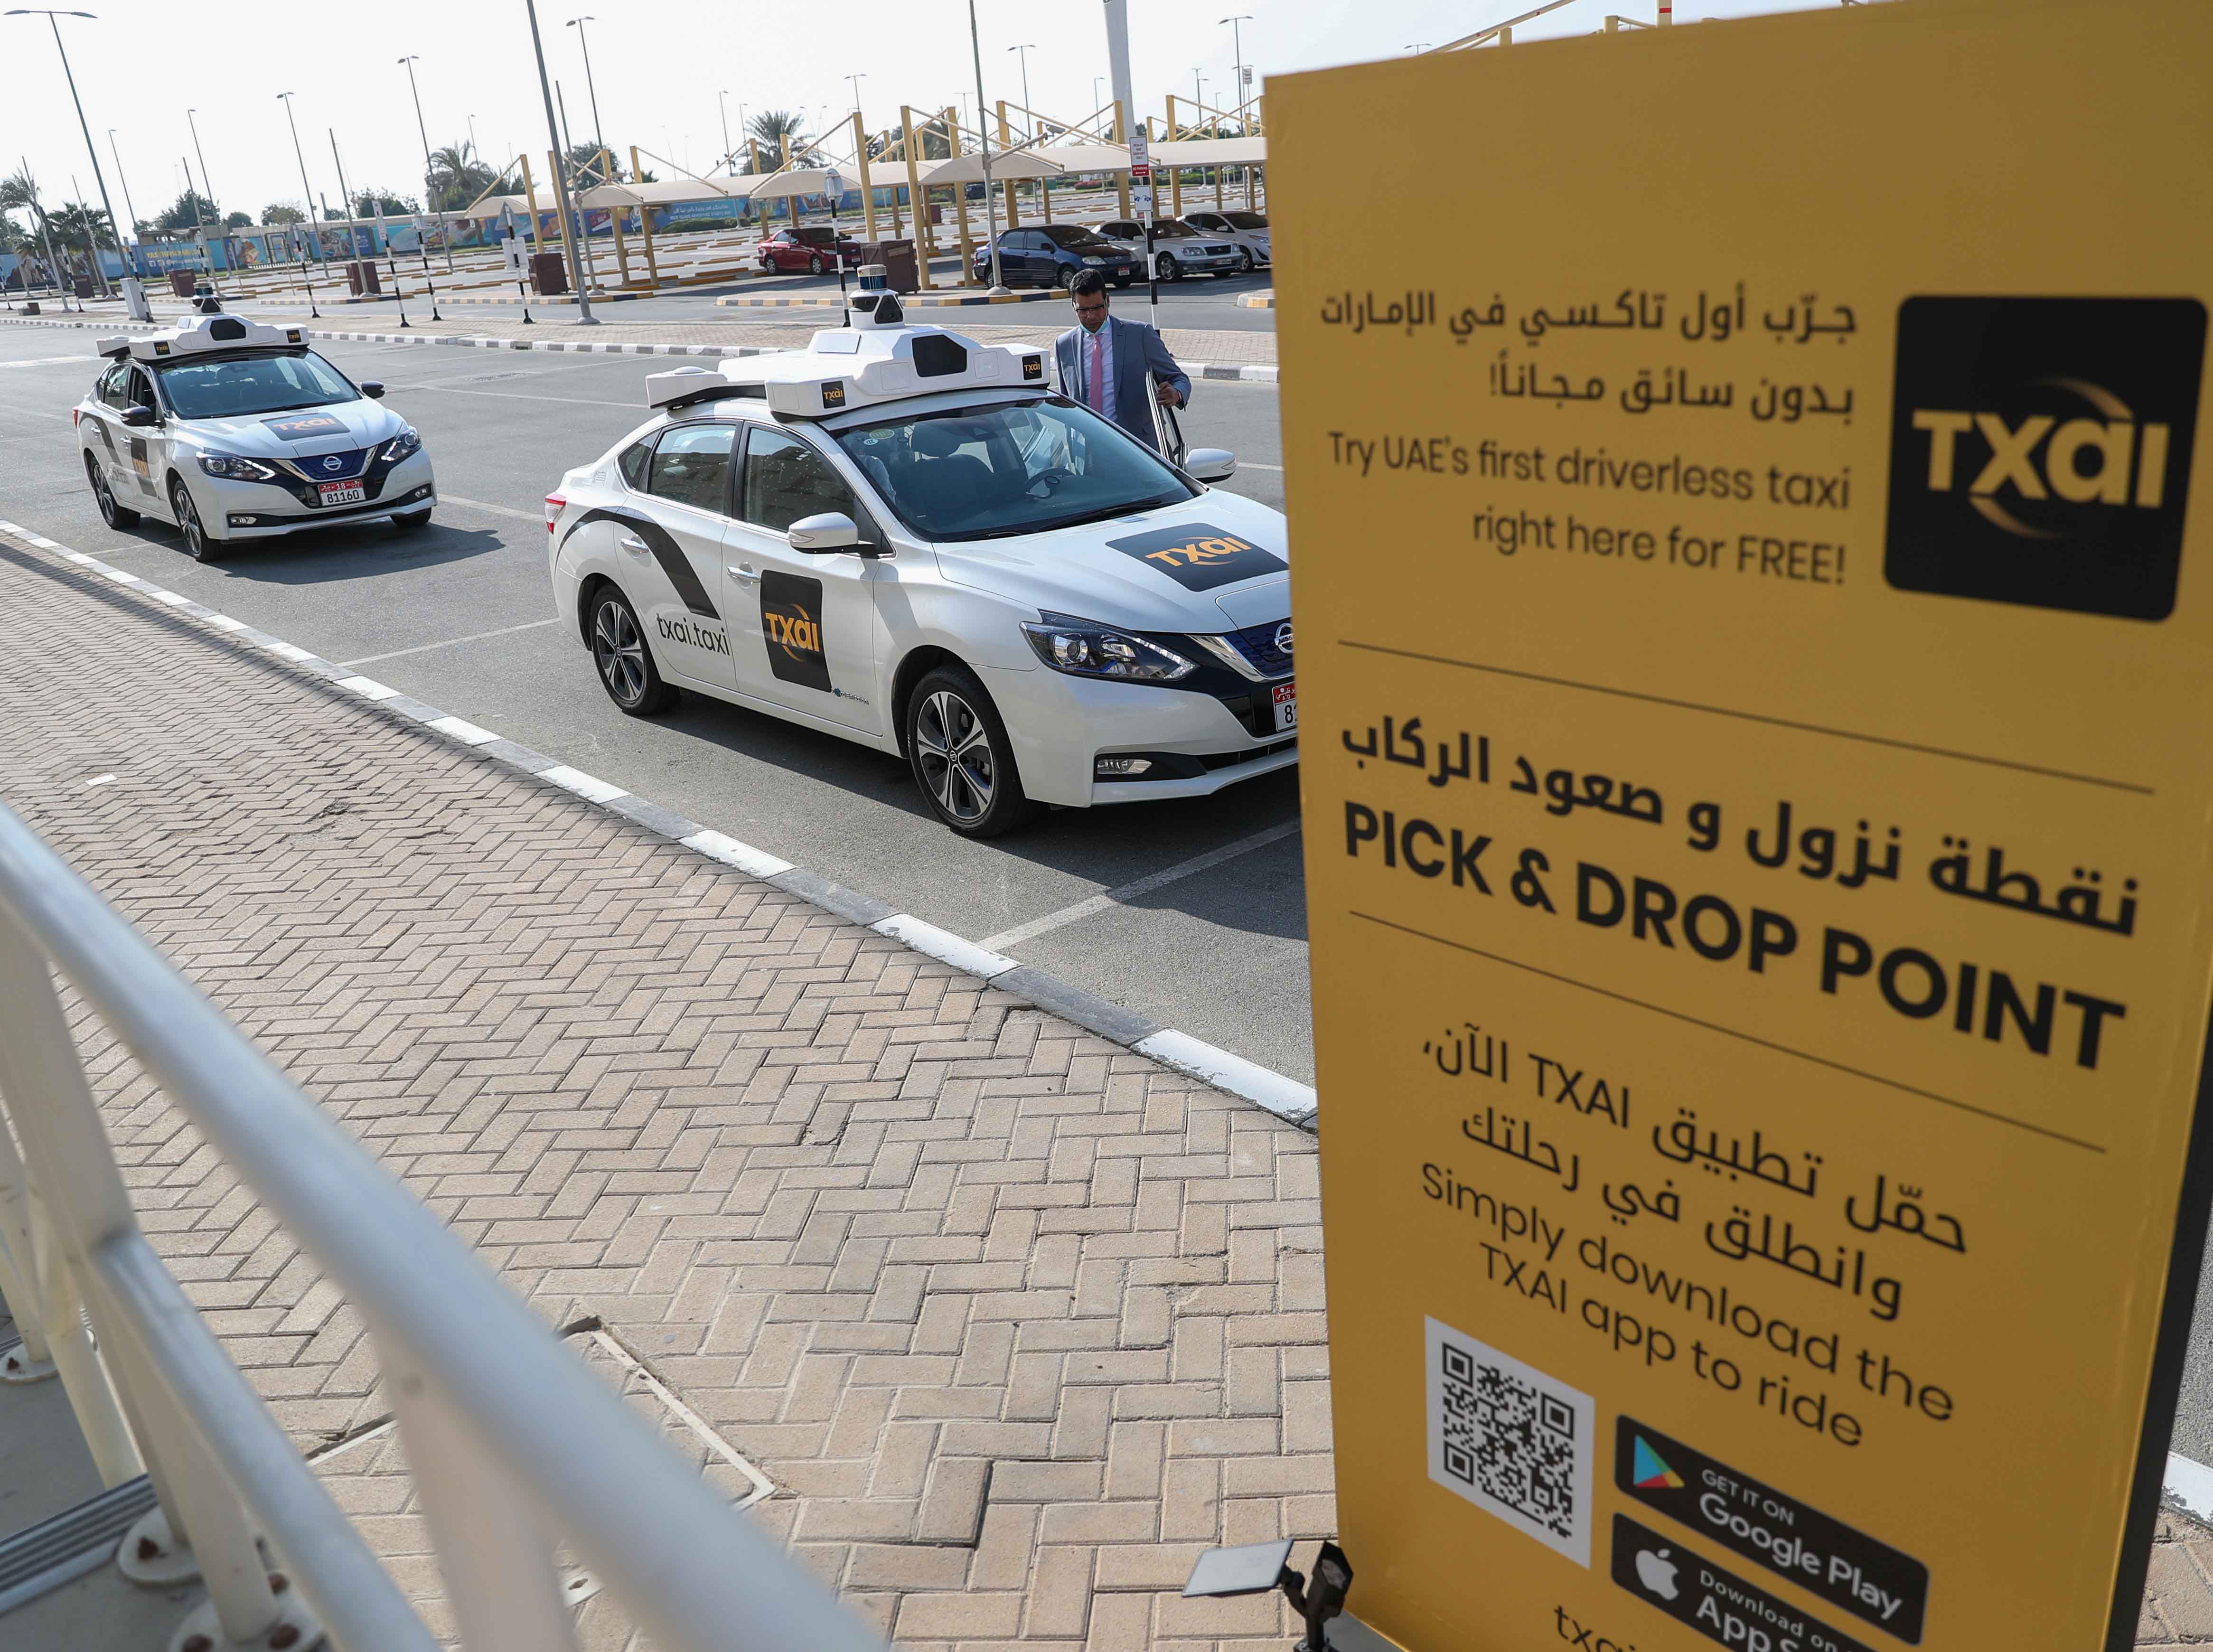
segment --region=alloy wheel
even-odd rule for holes
[[[645,693],[647,680],[643,640],[627,608],[620,602],[609,600],[600,603],[594,619],[593,647],[596,662],[611,695],[625,707],[637,704]]]
[[[117,504],[111,485],[103,471],[95,466],[92,469],[93,481],[98,505],[104,522],[111,527],[117,527]]]
[[[187,488],[180,479],[173,486],[172,500],[186,551],[196,561],[208,561],[210,546],[204,529]]]
[[[945,814],[964,824],[974,824],[989,813],[997,791],[997,777],[988,731],[972,707],[957,693],[939,689],[926,698],[917,718],[915,735],[924,780]]]

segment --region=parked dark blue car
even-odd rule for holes
[[[1050,225],[1001,231],[998,244],[1002,277],[1008,286],[1069,286],[1085,268],[1095,268],[1117,288],[1129,286],[1138,272],[1138,262],[1130,253],[1086,229],[1068,225]],[[974,271],[978,281],[989,282],[991,273],[991,251],[988,242],[974,249]]]

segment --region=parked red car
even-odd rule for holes
[[[820,275],[830,270],[833,256],[842,259],[847,268],[857,268],[863,261],[860,245],[826,226],[803,226],[780,229],[759,243],[757,250],[761,269],[766,273],[805,272]]]

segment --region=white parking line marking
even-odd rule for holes
[[[379,654],[337,662],[341,668],[354,668],[375,662],[432,651],[468,643],[565,623],[557,617]]]
[[[1263,470],[1282,473],[1285,466],[1241,459],[1237,462],[1237,468]]]
[[[441,492],[438,497],[440,503],[454,504],[542,526],[544,522],[543,510],[525,510],[465,498]]]
[[[1174,865],[985,939],[977,945],[987,952],[997,952],[1100,913],[1166,885],[1195,875],[1297,833],[1301,824],[1295,820],[1283,823]]]
[[[68,363],[88,364],[101,359],[96,357],[69,356],[0,362],[0,369],[14,369],[40,367]]]
[[[503,399],[522,399],[623,408],[641,413],[648,411],[641,404],[607,399],[496,392],[428,384],[393,388],[392,393],[400,395],[425,392],[433,392]]]

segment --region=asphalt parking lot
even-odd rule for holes
[[[209,566],[191,562],[174,530],[151,521],[124,533],[104,527],[84,479],[69,418],[97,366],[84,333],[0,326],[0,515],[162,585],[722,831],[1301,1081],[1313,1080],[1295,770],[1202,799],[1053,814],[1029,832],[983,844],[960,840],[930,817],[902,761],[771,718],[692,696],[655,722],[625,718],[608,701],[572,628],[554,619],[545,558],[542,500],[567,467],[593,459],[642,422],[648,360],[331,342],[320,347],[352,377],[385,380],[390,405],[420,428],[436,465],[442,503],[430,529],[405,537],[381,527],[334,528],[244,547]],[[1214,381],[1198,385],[1185,430],[1194,445],[1228,446],[1241,456],[1232,489],[1281,508],[1283,472],[1273,386]],[[1005,306],[1008,319],[1033,317],[1047,306]]]

